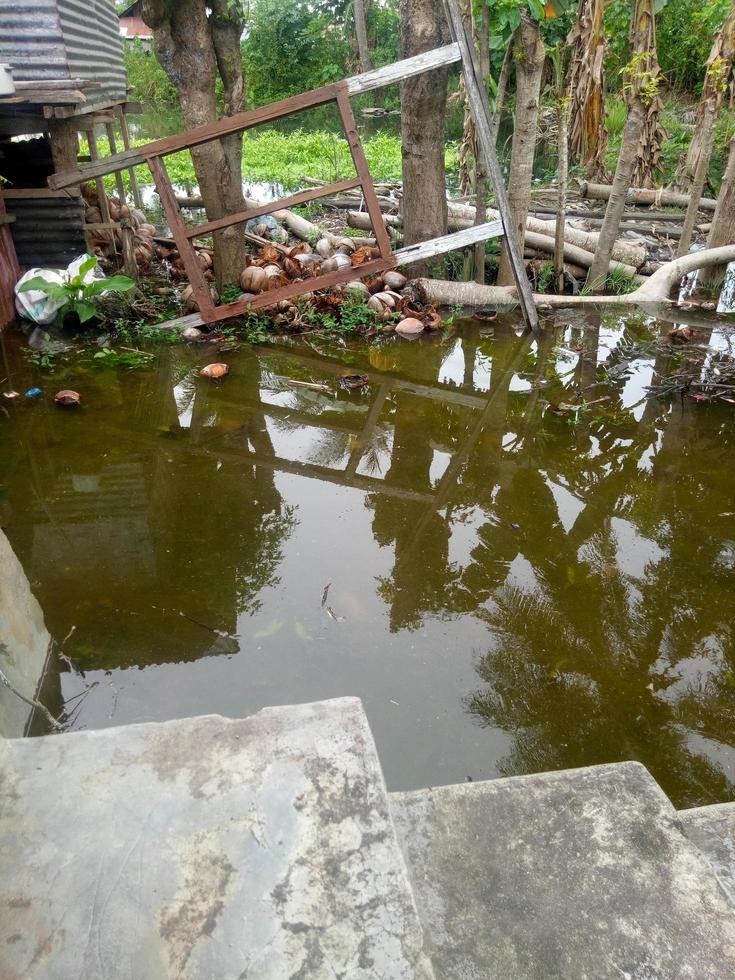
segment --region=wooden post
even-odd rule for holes
[[[79,146],[77,129],[74,120],[63,120],[51,119],[47,121],[53,163],[56,173],[78,167],[78,160]]]
[[[130,180],[130,184],[134,203],[137,208],[143,211],[143,202],[134,168],[131,167],[128,171]],[[121,106],[117,109],[124,150],[130,150],[130,138],[127,120],[123,107]]]
[[[496,206],[502,222],[507,250],[517,290],[520,306],[526,325],[535,332],[540,329],[537,313],[518,240],[516,236],[504,182],[500,168],[492,135],[492,118],[473,44],[468,36],[464,22],[455,0],[444,0],[444,7],[451,30],[460,49],[468,102],[480,145],[484,153],[495,196]]]
[[[114,125],[106,122],[105,127],[109,144],[110,154],[114,156],[116,153],[116,147],[114,131]],[[126,195],[122,175],[120,171],[115,172],[118,194],[120,201],[120,205],[125,204],[126,200]]]
[[[100,177],[95,180],[98,204],[101,216],[103,222],[111,222],[109,207],[104,186],[104,179]],[[95,130],[94,125],[87,130],[87,137],[90,156],[91,161],[98,161],[99,157]]]
[[[135,280],[138,278],[138,269],[135,257],[135,230],[129,218],[121,219],[120,226],[122,246],[123,268],[126,275]]]

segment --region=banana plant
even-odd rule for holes
[[[63,323],[64,319],[71,314],[76,314],[80,323],[86,322],[96,315],[97,309],[97,300],[103,293],[124,292],[134,287],[134,281],[127,276],[119,275],[108,278],[86,280],[89,273],[97,267],[98,259],[94,256],[89,256],[79,267],[78,271],[74,276],[66,272],[61,283],[49,281],[41,276],[35,276],[21,285],[18,291],[25,292],[36,290],[44,293],[54,303],[59,305],[57,320]]]

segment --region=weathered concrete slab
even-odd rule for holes
[[[685,834],[709,859],[718,880],[730,902],[731,906],[735,909],[735,803],[724,803],[679,811],[678,816]]]
[[[445,980],[607,980],[682,980],[720,980],[735,976],[735,918],[707,863],[677,827],[675,811],[646,770],[637,763],[627,763],[391,795],[391,806],[436,973]]]
[[[3,758],[0,812],[0,975],[3,979],[96,980],[175,978],[281,980],[432,978],[402,859],[389,818],[387,798],[371,734],[358,699],[268,709],[241,721],[213,716],[0,743]]]

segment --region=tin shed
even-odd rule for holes
[[[112,0],[0,0],[0,63],[10,63],[15,81],[30,82],[66,79],[84,79],[98,86],[99,98],[123,101],[126,97],[126,78],[117,15]]]

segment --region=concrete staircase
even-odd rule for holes
[[[359,700],[339,700],[265,710],[241,721],[212,716],[34,739],[0,740],[0,977],[4,980],[93,980],[195,978],[199,980],[433,980],[630,978],[636,980],[735,978],[735,914],[727,899],[735,889],[735,804],[676,813],[643,766],[631,763],[387,795],[371,734]]]

